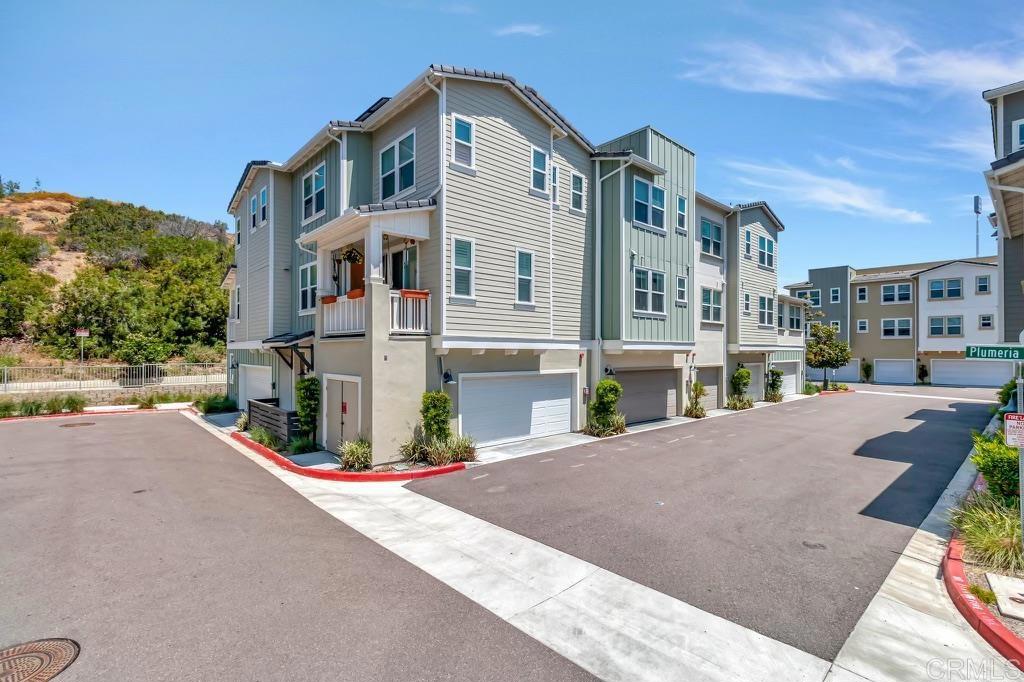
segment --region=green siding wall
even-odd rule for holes
[[[797,349],[798,350],[777,351],[771,354],[770,362],[776,362],[801,361],[803,360],[803,350]]]
[[[247,349],[229,350],[228,359],[229,376],[227,388],[229,397],[237,400],[238,394],[238,370],[230,368],[242,365],[270,366],[272,370],[272,380],[274,388],[274,396],[277,397],[278,371],[277,364],[270,352]]]

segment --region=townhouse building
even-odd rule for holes
[[[581,429],[592,388],[603,376],[616,376],[626,391],[620,406],[631,423],[682,414],[690,382],[713,367],[715,388],[722,388],[727,364],[724,353],[695,365],[697,315],[722,335],[726,326],[724,288],[712,281],[707,306],[693,298],[695,250],[705,248],[695,211],[694,153],[651,126],[595,146],[535,90],[502,73],[432,65],[393,97],[380,99],[354,119],[330,121],[285,162],[255,161],[248,163],[228,205],[237,225],[236,263],[223,282],[232,295],[228,340],[229,393],[244,407],[252,399],[274,402],[281,411],[295,410],[295,380],[312,374],[322,380],[321,413],[317,439],[333,452],[340,441],[363,437],[372,441],[375,463],[396,460],[398,446],[414,432],[424,390],[445,390],[454,402],[453,430],[488,445]],[[722,284],[727,273],[725,219],[706,246],[709,263],[718,258]],[[765,204],[748,212],[750,221],[777,235]]]
[[[865,365],[870,366],[871,380],[877,383],[908,384],[926,381],[936,385],[999,386],[1013,373],[1009,363],[965,360],[964,349],[967,344],[995,342],[997,336],[998,292],[996,257],[975,258],[855,269],[847,265],[809,270],[807,281],[787,285],[790,292],[809,303],[813,312],[812,321],[832,326],[840,339],[850,343],[852,358],[847,366],[836,371],[834,377],[841,381],[860,381],[865,375]],[[821,380],[823,371],[807,368],[809,378]]]
[[[983,97],[990,107],[994,160],[984,174],[994,210],[991,219],[996,230],[998,250],[999,309],[1002,313],[998,325],[998,338],[1001,343],[1017,343],[1024,326],[1024,80],[985,91]]]

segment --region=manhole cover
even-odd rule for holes
[[[62,424],[61,423],[60,428],[70,428],[85,427],[94,425],[96,423],[90,422],[74,422],[70,423]]]
[[[52,679],[68,667],[78,656],[80,649],[78,644],[71,639],[54,639],[35,640],[0,651],[0,682],[44,682]]]

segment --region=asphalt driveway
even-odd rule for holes
[[[154,680],[187,678],[217,680],[592,680],[590,675],[471,601],[342,524],[180,414],[168,413],[121,416],[88,416],[0,424],[0,628],[0,648],[44,637],[71,637],[82,645],[81,655],[60,680]]]
[[[963,400],[868,394],[850,394],[810,399],[493,464],[454,475],[413,482],[409,489],[585,560],[766,635],[832,661],[909,540],[970,450],[970,429],[986,425],[991,405]],[[942,389],[943,395],[976,399],[992,397],[989,390]]]

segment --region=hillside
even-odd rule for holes
[[[85,253],[62,250],[57,243],[59,229],[81,199],[68,194],[41,192],[33,192],[0,199],[0,217],[8,216],[17,220],[23,233],[41,237],[46,240],[50,250],[49,254],[33,266],[34,270],[51,275],[60,284],[70,281],[86,264]]]

